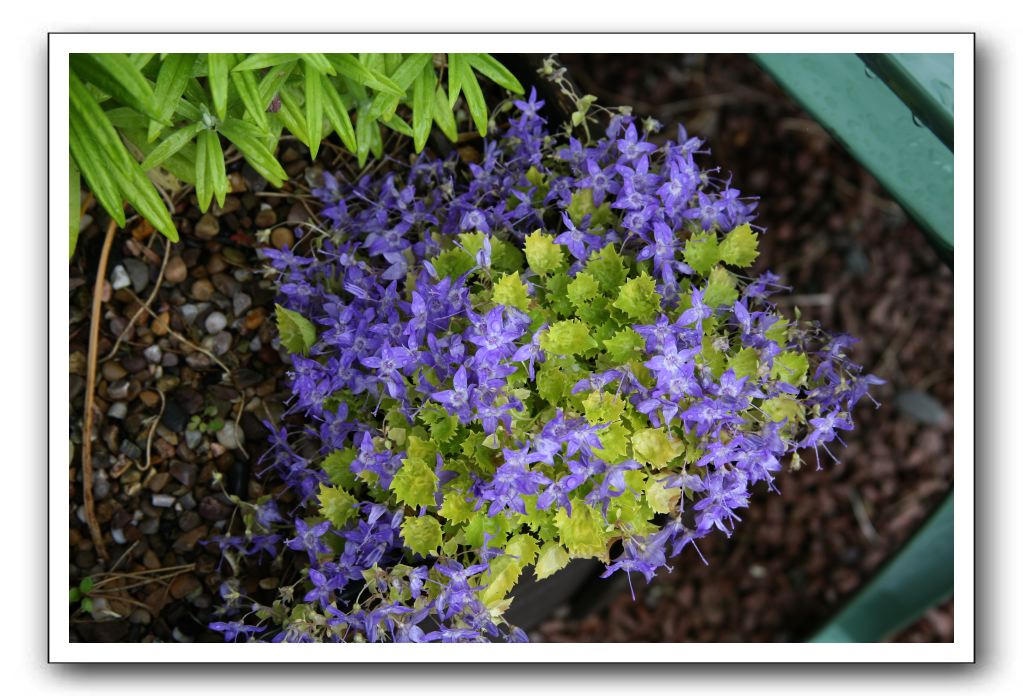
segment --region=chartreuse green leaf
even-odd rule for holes
[[[666,487],[657,475],[652,475],[648,479],[645,485],[645,500],[647,504],[653,512],[661,514],[667,514],[673,511],[673,503],[681,494],[680,488],[676,487]]]
[[[805,380],[809,365],[805,354],[793,351],[785,351],[775,356],[771,371],[771,376],[784,381],[795,386],[802,384]]]
[[[161,63],[154,91],[154,107],[159,118],[151,120],[148,125],[147,141],[153,142],[160,133],[165,123],[170,123],[181,97],[192,74],[196,59],[196,54],[167,54]]]
[[[612,361],[617,364],[623,364],[640,355],[646,341],[635,331],[630,326],[616,332],[613,337],[604,341],[604,347]]]
[[[594,252],[586,263],[585,270],[597,280],[603,292],[609,296],[616,296],[627,276],[627,272],[622,257],[618,254],[613,245],[609,244],[598,252]]]
[[[758,238],[747,222],[730,231],[719,244],[719,251],[721,260],[728,264],[745,268],[751,266],[759,254],[758,245]]]
[[[684,450],[684,446],[681,440],[668,433],[662,428],[645,428],[633,433],[631,440],[635,457],[638,462],[649,464],[656,468],[662,468],[682,454]]]
[[[570,559],[566,550],[558,542],[548,541],[542,546],[539,552],[535,567],[535,575],[538,580],[544,579],[567,566]]]
[[[590,273],[583,272],[579,272],[569,284],[567,290],[569,299],[576,308],[581,308],[599,295],[600,288],[598,283]]]
[[[307,354],[316,341],[316,331],[312,323],[297,312],[283,307],[277,303],[276,308],[276,315],[278,331],[282,343],[291,353],[302,354]]]
[[[537,541],[531,536],[526,534],[519,534],[508,540],[505,550],[506,554],[490,561],[489,570],[482,578],[481,583],[485,586],[480,596],[481,601],[489,607],[502,600],[515,585],[524,568],[534,563],[539,549]]]
[[[744,347],[733,355],[728,358],[727,367],[732,370],[737,377],[750,377],[757,374],[759,364],[757,351],[749,347]]]
[[[562,541],[573,558],[595,557],[604,559],[607,555],[607,547],[612,535],[605,529],[601,513],[579,500],[572,500],[572,512],[571,516],[561,507],[556,514],[555,522]]]
[[[443,502],[439,510],[439,514],[446,519],[455,524],[460,524],[469,520],[474,512],[473,508],[473,504],[470,500],[470,494],[464,491],[453,489],[447,489],[445,492]]]
[[[495,303],[507,306],[512,306],[525,311],[529,306],[529,297],[527,285],[520,278],[517,270],[513,273],[504,275],[494,283],[492,298]]]
[[[622,422],[614,422],[597,432],[601,444],[600,457],[611,464],[619,464],[630,457],[630,431]]]
[[[413,508],[430,506],[435,504],[435,495],[438,483],[438,479],[432,468],[419,458],[404,458],[400,468],[391,482],[390,489],[395,495],[397,500]]]
[[[561,355],[581,355],[598,346],[591,334],[590,328],[583,322],[573,319],[553,323],[540,337],[540,347],[546,352]]]
[[[320,515],[331,522],[335,528],[340,529],[351,519],[357,515],[357,508],[358,500],[342,488],[321,484],[318,498]]]
[[[401,526],[401,532],[406,548],[424,557],[436,554],[443,541],[441,524],[436,518],[430,515],[424,515],[419,517],[406,517]]]
[[[708,275],[713,267],[721,260],[717,235],[714,231],[708,232],[696,232],[686,242],[683,254],[684,261],[698,273],[704,276]]]
[[[613,304],[613,306],[621,310],[632,319],[644,323],[651,323],[660,311],[660,296],[656,291],[655,281],[644,272],[638,277],[629,279],[621,288],[621,292]]]
[[[716,266],[710,271],[708,283],[703,299],[705,304],[711,307],[716,307],[733,304],[738,297],[738,291],[736,287],[734,276],[722,266]]]
[[[590,424],[610,423],[619,419],[624,411],[626,404],[619,396],[601,391],[593,391],[583,401],[584,415]]]
[[[564,255],[561,245],[554,243],[553,236],[542,233],[540,230],[536,230],[525,238],[525,253],[528,266],[538,275],[547,276],[561,268],[564,262]]]
[[[344,489],[349,489],[356,484],[356,477],[352,472],[350,466],[356,455],[354,449],[348,448],[343,450],[334,450],[322,461],[321,467],[335,486]]]

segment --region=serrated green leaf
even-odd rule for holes
[[[591,333],[590,328],[584,323],[578,320],[573,319],[556,322],[549,326],[540,336],[540,347],[546,352],[561,355],[581,355],[598,346]]]
[[[460,524],[470,519],[473,513],[473,502],[470,500],[471,496],[467,492],[456,489],[446,489],[444,493],[444,498],[438,513],[453,524]]]
[[[395,495],[398,501],[414,508],[435,505],[435,495],[438,483],[438,479],[431,466],[421,460],[409,458],[404,458],[401,467],[395,475],[389,488]]]
[[[771,372],[772,378],[779,379],[795,386],[802,384],[805,380],[809,365],[805,354],[793,351],[785,351],[774,357]]]
[[[711,230],[710,232],[698,232],[694,234],[686,242],[683,254],[684,261],[700,275],[707,276],[720,260],[720,255],[717,234]]]
[[[730,231],[719,244],[719,251],[721,260],[728,264],[744,268],[751,266],[759,255],[757,235],[752,230],[747,222]]]
[[[247,162],[262,176],[274,186],[280,187],[287,178],[286,172],[265,144],[261,133],[257,126],[239,119],[229,118],[220,124],[220,129],[228,140],[233,143],[246,158]]]
[[[569,299],[576,308],[582,308],[599,295],[600,288],[599,283],[595,280],[593,276],[585,272],[579,272],[568,285],[567,291]]]
[[[492,298],[496,304],[515,307],[524,311],[528,309],[530,300],[527,286],[520,278],[517,270],[513,273],[504,275],[494,284]]]
[[[401,531],[405,547],[418,554],[425,557],[436,554],[443,540],[440,522],[435,517],[428,515],[420,517],[406,517],[401,526]]]
[[[525,255],[530,268],[539,275],[546,276],[561,268],[564,262],[564,255],[561,245],[554,243],[553,237],[536,230],[525,238]]]
[[[727,367],[733,370],[734,374],[740,378],[753,376],[757,374],[759,365],[757,350],[749,347],[745,347],[740,350],[729,358],[727,362]]]
[[[635,331],[630,326],[616,332],[613,337],[604,341],[604,347],[612,361],[618,364],[623,364],[638,356],[645,346],[645,340]]]
[[[617,395],[593,390],[583,401],[583,408],[586,419],[592,425],[603,423],[610,423],[620,418],[625,409],[626,405]]]
[[[661,468],[682,454],[684,450],[684,445],[680,440],[666,432],[663,428],[658,429],[646,428],[633,433],[631,440],[635,457],[638,462],[649,464],[656,468]]]
[[[535,575],[537,580],[541,580],[547,578],[568,565],[570,559],[566,550],[558,542],[547,542],[542,547],[539,552],[535,567]]]
[[[667,514],[673,512],[673,502],[680,494],[680,489],[677,487],[667,487],[660,481],[658,476],[654,475],[647,480],[645,487],[645,500],[652,512],[663,514]]]
[[[707,287],[705,291],[703,301],[708,306],[714,308],[724,305],[732,305],[739,296],[734,277],[725,267],[717,266],[710,271]]]
[[[276,316],[278,331],[282,344],[292,353],[306,355],[316,341],[316,331],[314,325],[307,319],[297,312],[283,307],[277,303],[276,308]]]
[[[359,501],[353,496],[341,488],[321,484],[318,497],[320,515],[331,522],[335,528],[342,529],[347,522],[358,514],[356,506]]]
[[[660,296],[656,291],[655,281],[643,272],[639,277],[629,279],[623,286],[613,306],[621,310],[632,319],[645,323],[649,323],[653,321],[660,311]]]
[[[604,558],[607,554],[607,546],[611,535],[606,531],[600,512],[587,505],[580,500],[573,500],[571,517],[563,507],[555,514],[555,523],[560,534],[561,541],[574,559],[591,557]]]
[[[603,292],[611,296],[616,295],[626,279],[627,274],[623,260],[612,245],[608,244],[598,252],[594,252],[586,263],[585,270],[597,280]]]
[[[611,464],[618,464],[628,459],[630,455],[630,429],[621,422],[615,422],[597,432],[601,445],[599,453],[600,458]]]

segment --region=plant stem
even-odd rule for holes
[[[92,486],[93,473],[92,460],[92,442],[97,358],[102,305],[102,295],[110,251],[117,227],[115,221],[111,220],[108,225],[98,265],[93,295],[88,349],[82,455],[83,499],[86,519],[94,546],[101,559],[108,561],[109,557],[95,513]]]

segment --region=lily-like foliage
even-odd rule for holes
[[[283,540],[293,563],[306,568],[300,593],[285,592],[270,606],[256,605],[241,626],[239,616],[254,606],[229,590],[219,628],[229,638],[298,641],[476,641],[525,639],[501,618],[524,571],[547,578],[575,558],[598,558],[616,571],[652,578],[675,564],[701,559],[698,541],[710,534],[731,535],[758,486],[775,489],[785,461],[803,447],[830,454],[841,430],[851,428],[853,407],[876,380],[844,355],[850,341],[785,317],[771,299],[784,289],[774,274],[745,278],[758,253],[758,232],[751,224],[756,203],[697,163],[703,145],[679,127],[677,139],[655,147],[629,115],[615,114],[603,137],[585,142],[550,135],[534,92],[473,164],[424,154],[385,173],[348,182],[328,175],[316,193],[335,227],[324,235],[305,235],[294,250],[264,252],[278,280],[281,308],[299,314],[308,327],[284,313],[282,341],[293,351],[291,418],[273,430],[266,466],[298,502],[287,515],[248,514],[250,543],[263,551],[268,534]]]

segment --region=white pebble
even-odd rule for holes
[[[111,276],[111,286],[113,290],[117,290],[131,286],[131,280],[129,275],[123,265],[118,264],[113,270]]]
[[[143,354],[147,361],[153,364],[157,364],[161,362],[162,356],[162,351],[159,345],[155,344],[150,346],[143,351]]]
[[[210,314],[206,317],[205,324],[206,331],[210,334],[215,334],[223,330],[227,325],[227,320],[223,313],[216,311]]]
[[[154,494],[152,497],[152,506],[160,508],[169,508],[175,503],[175,497],[167,494]]]

